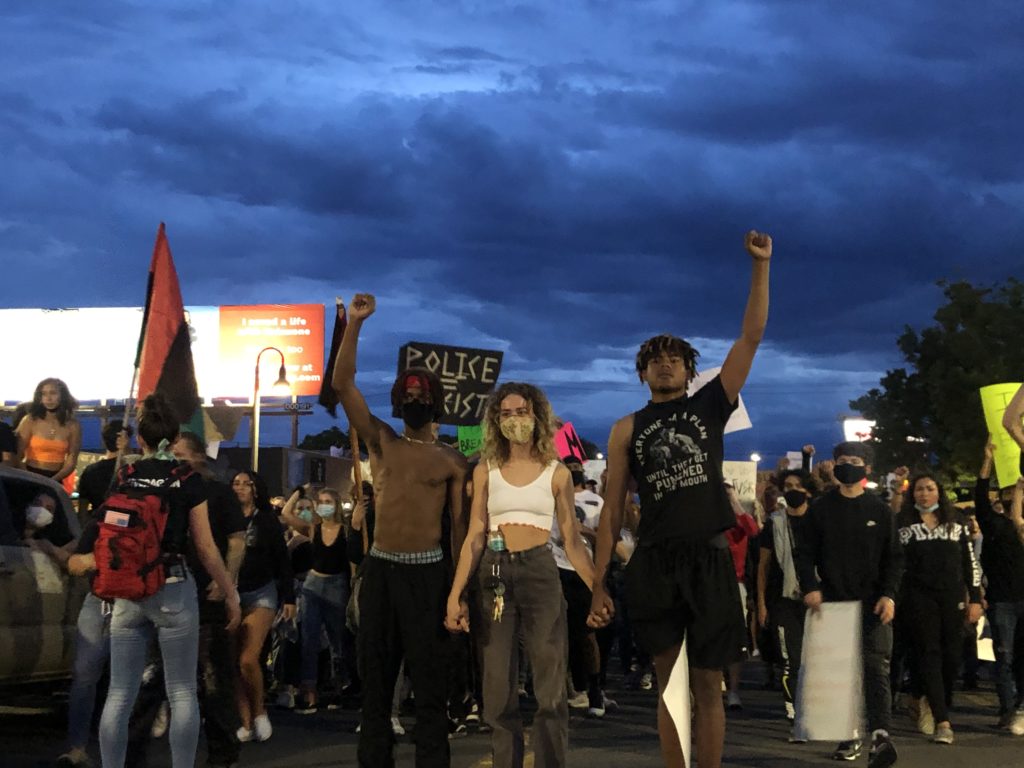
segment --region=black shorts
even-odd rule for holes
[[[625,573],[625,597],[633,630],[640,646],[654,656],[686,640],[690,665],[699,669],[720,669],[742,658],[742,650],[746,643],[746,632],[732,557],[723,537],[717,537],[713,542],[674,540],[653,545],[639,545],[628,563]]]

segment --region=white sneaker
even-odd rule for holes
[[[580,692],[575,694],[573,697],[568,699],[568,704],[571,708],[584,709],[589,707],[589,698],[586,692]]]
[[[165,701],[160,704],[155,718],[152,724],[151,731],[152,738],[157,739],[162,738],[167,732],[169,724],[169,703]]]
[[[742,702],[738,694],[734,691],[729,691],[726,697],[726,705],[729,710],[738,710],[742,709]]]
[[[236,731],[236,735],[240,743],[244,743],[253,741],[253,734],[251,729],[242,726]]]
[[[1009,725],[1009,729],[1012,734],[1016,736],[1024,736],[1024,712],[1017,711]]]
[[[294,690],[286,689],[279,692],[274,703],[276,707],[284,709],[294,709],[296,705],[296,696]]]
[[[391,721],[392,731],[395,736],[403,736],[406,732],[398,717],[396,716],[392,716]]]
[[[272,725],[267,714],[263,714],[256,717],[253,722],[253,730],[256,742],[265,742],[271,738],[273,731]]]
[[[919,701],[919,708],[917,722],[919,730],[923,735],[934,735],[936,730],[936,726],[932,710],[931,709],[929,700],[923,695]]]

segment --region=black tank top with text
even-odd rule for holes
[[[638,538],[641,545],[649,545],[670,539],[705,540],[734,526],[735,519],[723,486],[722,464],[724,427],[737,404],[729,401],[720,380],[717,376],[692,395],[661,403],[652,402],[634,414],[634,428],[629,450],[630,471],[638,486],[641,510]]]

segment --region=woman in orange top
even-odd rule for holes
[[[74,416],[78,403],[71,395],[66,384],[58,378],[46,378],[37,385],[29,412],[17,426],[19,458],[25,469],[62,483],[74,473],[81,445],[81,428]]]

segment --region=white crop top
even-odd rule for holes
[[[552,489],[552,480],[555,469],[559,462],[552,461],[535,481],[525,486],[515,486],[506,481],[497,466],[489,466],[487,507],[490,531],[497,531],[500,525],[514,524],[527,525],[547,531],[551,531],[555,517],[555,501]]]

